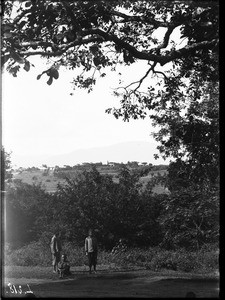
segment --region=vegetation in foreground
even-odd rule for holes
[[[202,273],[200,274],[215,272],[219,267],[219,261],[217,247],[212,245],[207,245],[198,251],[187,251],[184,249],[179,249],[175,251],[162,249],[158,247],[146,248],[127,248],[110,251],[100,250],[98,257],[98,265],[105,265],[112,269],[123,268],[123,269],[135,267],[139,267],[144,269],[153,271],[170,270],[183,272],[187,272]],[[36,242],[15,250],[7,249],[5,257],[5,265],[10,266],[51,266],[51,254],[48,246],[40,242]],[[71,265],[75,267],[87,265],[87,259],[84,253],[84,249],[70,243],[66,243],[64,246],[65,251],[68,255]]]

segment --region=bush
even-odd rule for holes
[[[164,269],[177,270],[177,267],[175,257],[173,251],[161,250],[157,248],[151,260],[145,265],[146,269],[150,269],[154,271],[159,271],[157,270]]]
[[[65,249],[66,250],[62,252],[66,254],[67,254],[68,260],[69,260],[71,265],[74,266],[82,266],[87,264],[87,259],[85,255],[84,248],[78,246],[71,243],[66,243],[64,244],[63,245],[63,249]]]
[[[124,268],[137,266],[154,271],[159,271],[165,269],[185,272],[208,273],[219,269],[219,257],[218,248],[207,246],[196,252],[188,252],[184,249],[180,249],[176,251],[171,251],[158,248],[159,247],[141,249],[139,248],[128,248],[124,251],[111,252],[99,249],[98,258],[98,265],[107,265],[108,267],[119,268]],[[28,245],[16,250],[11,250],[7,244],[7,249],[5,249],[5,265],[30,266],[51,266],[51,254],[49,245],[40,241]],[[80,247],[73,243],[65,242],[63,245],[63,253],[67,254],[69,260],[72,266],[82,266],[87,265],[88,261],[84,251],[84,247]]]
[[[177,251],[176,260],[177,258],[177,268],[179,271],[188,272],[194,271],[198,269],[199,269],[198,259],[199,255],[197,252],[192,252],[188,253],[184,251]]]
[[[18,249],[15,250],[5,254],[5,265],[27,266],[37,266],[35,265],[44,266],[49,266],[51,263],[51,255],[50,248],[39,242],[35,242]]]

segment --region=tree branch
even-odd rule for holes
[[[135,22],[133,21],[139,22],[146,23],[154,26],[154,28],[163,27],[167,27],[171,25],[170,23],[166,22],[164,22],[158,21],[153,18],[146,17],[140,16],[131,16],[124,13],[117,11],[114,10],[110,12],[110,15],[118,16],[124,20],[124,22]]]
[[[12,23],[12,25],[17,25],[18,23],[21,19],[22,18],[28,13],[32,11],[32,9],[30,8],[25,10],[24,10],[17,16],[15,18]]]
[[[40,42],[35,44],[35,46],[40,46],[40,44],[45,44],[43,45],[48,46],[52,47],[57,46],[59,50],[57,51],[22,51],[21,50],[20,55],[33,55],[52,56],[60,56],[70,48],[77,46],[94,42],[101,42],[103,38],[99,37],[91,37],[89,38],[84,39],[73,41],[75,42],[68,43],[66,46],[65,44],[62,46],[61,47],[56,45],[52,43],[46,42]],[[29,43],[31,47],[32,44],[33,43]]]
[[[132,90],[130,94],[134,94],[139,88],[144,80],[149,74],[152,71],[154,71],[154,67],[155,67],[157,63],[155,61],[147,71],[145,75],[139,80],[134,82],[132,82],[128,85],[124,87],[119,87],[116,89],[114,90],[123,89],[128,93],[128,90],[127,89],[131,86],[135,84],[139,84],[138,85],[133,91]]]
[[[177,26],[169,26],[165,34],[164,39],[161,45],[160,45],[156,48],[153,50],[157,52],[155,53],[159,53],[159,49],[160,50],[167,47],[169,40],[171,34],[176,27]]]
[[[152,70],[154,74],[159,74],[163,75],[166,80],[169,78],[165,75],[165,73],[161,71],[157,71],[153,69],[154,70]]]
[[[153,64],[148,70],[144,76],[140,79],[139,84],[135,89],[134,92],[137,91],[137,90],[141,85],[145,78],[149,75],[150,71],[153,71],[155,66],[156,66],[157,63],[155,61]]]
[[[162,66],[168,63],[169,62],[182,57],[183,56],[185,56],[191,52],[194,51],[204,48],[205,49],[209,49],[213,46],[215,46],[219,44],[219,40],[218,39],[214,39],[210,41],[204,41],[190,45],[186,46],[183,48],[169,52],[169,51],[164,55],[154,54],[152,53],[152,49],[148,52],[144,51],[140,51],[135,48],[128,43],[120,39],[115,35],[114,34],[110,34],[100,29],[93,29],[89,31],[96,34],[97,34],[101,36],[106,40],[115,42],[116,44],[129,51],[133,56],[134,57],[142,60],[146,60],[153,61],[158,63]]]

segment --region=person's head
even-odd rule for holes
[[[67,257],[66,254],[62,254],[61,259],[62,261],[66,261]]]
[[[93,230],[91,229],[90,228],[88,232],[89,236],[92,236],[93,234]]]
[[[57,231],[53,234],[57,237],[59,237],[59,232]]]

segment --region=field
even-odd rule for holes
[[[65,178],[64,180],[63,176],[75,177],[78,171],[74,170],[68,171],[60,171],[61,175],[57,176],[53,171],[49,171],[47,175],[43,170],[25,170],[21,172],[18,172],[14,173],[14,177],[13,175],[14,180],[22,180],[22,182],[30,184],[34,184],[41,183],[46,190],[48,192],[52,193],[56,191],[58,182],[59,183],[65,183]],[[117,177],[118,171],[112,168],[99,167],[98,170],[102,175],[108,175],[112,176],[114,181],[118,183],[118,179]],[[159,174],[162,175],[167,172],[165,171],[167,170],[161,170],[157,171],[150,171],[148,175],[146,176],[141,177],[140,180],[145,185],[150,179],[151,181],[152,176]],[[168,192],[164,187],[160,185],[156,185],[153,189],[153,192],[157,194],[166,193]]]

